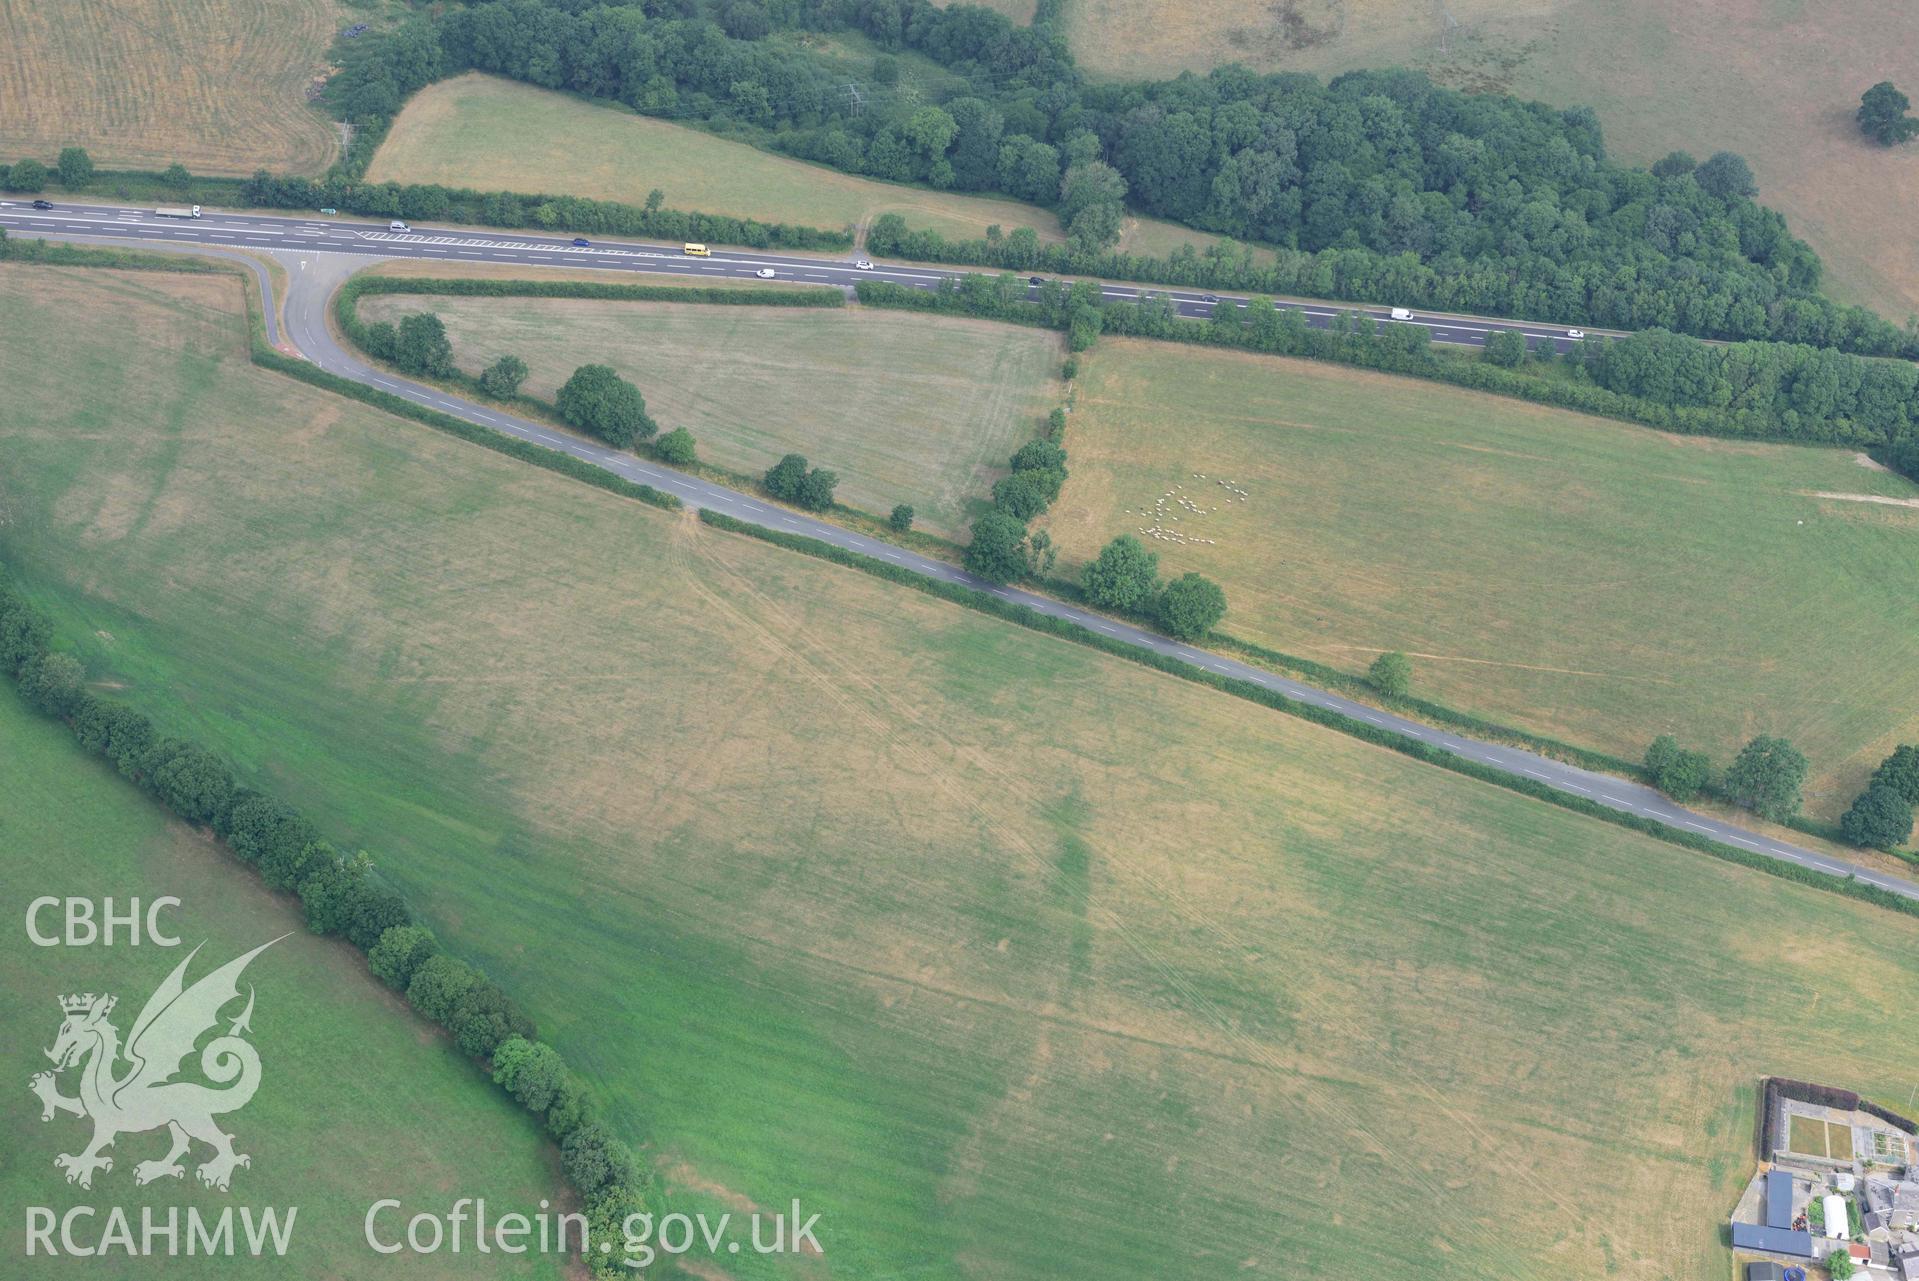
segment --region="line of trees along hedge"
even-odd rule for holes
[[[581,233],[698,241],[761,248],[846,250],[854,242],[850,232],[663,208],[651,203],[645,207],[575,196],[450,188],[433,184],[370,183],[338,173],[317,179],[274,175],[261,170],[241,184],[241,200],[254,207],[311,210],[331,208],[363,216],[511,228],[534,228]]]
[[[1750,168],[1727,152],[1699,164],[1676,152],[1649,172],[1611,162],[1594,112],[1436,88],[1422,73],[1400,70],[1351,72],[1325,84],[1302,74],[1256,75],[1239,66],[1152,83],[1089,83],[1049,20],[1025,29],[980,6],[935,7],[929,0],[714,0],[591,5],[580,0],[497,0],[421,14],[393,31],[342,43],[329,91],[343,115],[380,132],[410,92],[469,67],[626,105],[642,113],[695,121],[851,173],[963,191],[997,192],[1057,209],[1079,252],[1103,250],[1117,235],[1123,205],[1224,235],[1314,255],[1336,250],[1320,293],[1631,328],[1664,327],[1715,337],[1780,339],[1882,354],[1919,354],[1919,333],[1819,296],[1820,261],[1775,212],[1757,205]],[[887,50],[910,49],[944,66],[966,83],[940,102],[894,90],[879,73],[852,94],[844,62],[775,33],[796,30],[859,30]]]
[[[989,581],[1002,584],[1050,572],[1058,554],[1047,531],[1028,533],[1029,522],[1044,512],[1059,495],[1067,477],[1067,454],[1061,443],[1066,423],[1065,410],[1055,407],[1045,421],[1044,433],[1023,445],[1009,459],[1010,473],[994,484],[993,507],[974,522],[963,560],[969,571]]]
[[[1226,599],[1220,586],[1192,571],[1162,587],[1158,579],[1158,554],[1147,551],[1133,534],[1123,534],[1110,541],[1082,573],[1080,589],[1087,601],[1100,608],[1140,617],[1156,625],[1180,640],[1198,640],[1219,623],[1226,611]]]
[[[1915,807],[1919,807],[1919,745],[1901,745],[1881,763],[1865,789],[1857,796],[1841,820],[1840,827],[1846,839],[1862,846],[1890,849],[1909,840],[1913,829]]]
[[[1423,762],[1602,821],[1776,877],[1864,901],[1909,916],[1919,916],[1919,902],[1855,878],[1844,878],[1737,848],[1649,818],[1609,808],[1520,775],[1514,775],[1335,711],[1298,700],[1243,679],[1229,676],[1092,631],[1077,623],[956,583],[948,582],[813,538],[760,526],[703,507],[697,514],[702,523],[838,564],[1048,635],[1056,636],[1341,732]]]
[[[774,497],[810,511],[824,511],[831,508],[838,479],[837,473],[825,468],[808,468],[808,461],[802,454],[788,453],[763,475],[763,487]]]
[[[617,283],[604,281],[465,278],[442,278],[357,275],[342,286],[341,296],[355,300],[366,295],[403,294],[509,297],[548,297],[622,301],[666,301],[745,306],[838,308],[845,305],[845,294],[835,287],[786,285],[731,287]]]
[[[1881,461],[1919,480],[1919,367],[1795,345],[1752,342],[1720,345],[1660,331],[1582,343],[1560,363],[1573,377],[1544,377],[1547,360],[1538,355],[1516,368],[1434,352],[1427,326],[1377,323],[1360,313],[1344,313],[1325,329],[1311,328],[1302,313],[1255,297],[1245,309],[1221,305],[1208,320],[1181,318],[1170,297],[1149,294],[1136,301],[1102,300],[1094,282],[1049,283],[1029,293],[1023,278],[971,276],[924,291],[881,281],[859,282],[856,296],[868,305],[975,315],[1059,328],[1158,338],[1313,358],[1426,378],[1689,434],[1858,446],[1872,450]]]
[[[645,1171],[600,1119],[595,1101],[557,1052],[537,1041],[533,1023],[509,996],[477,968],[445,951],[397,893],[379,880],[365,851],[346,854],[327,841],[315,825],[290,805],[242,784],[226,761],[192,741],[166,735],[143,713],[90,692],[80,660],[52,647],[53,627],[0,570],[0,671],[31,707],[66,724],[79,743],[186,822],[209,830],[271,886],[299,898],[310,931],[345,939],[367,954],[374,974],[404,994],[416,1012],[445,1028],[464,1054],[487,1061],[495,1080],[541,1119],[561,1149],[562,1170],[585,1204],[593,1239],[615,1240],[625,1215],[646,1209],[652,1185]],[[626,1276],[616,1260],[587,1259],[597,1276]]]

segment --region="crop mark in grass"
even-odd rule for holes
[[[1067,917],[1067,978],[1062,1000],[1070,1008],[1078,991],[1085,985],[1092,967],[1093,932],[1088,920],[1092,896],[1093,850],[1080,833],[1086,823],[1086,806],[1077,793],[1042,811],[1055,830],[1059,844],[1054,863],[1053,898]]]
[[[865,705],[886,706],[894,719],[939,734],[906,699],[883,688],[833,649],[811,643],[785,607],[748,583],[707,548],[695,544],[708,572],[686,571],[685,583],[716,611],[732,618],[782,655],[782,669],[806,678],[877,729],[884,726]],[[1098,907],[1100,929],[1125,943],[1187,1011],[1200,1017],[1250,1063],[1267,1072],[1289,1075],[1292,1068],[1191,975],[1183,972],[1108,908]],[[1123,858],[1086,840],[1086,855],[1177,912],[1193,931],[1211,937],[1229,953],[1261,964],[1261,952],[1163,877],[1154,875],[1140,860]],[[1022,833],[993,822],[975,793],[963,789],[935,759],[925,758],[922,764],[952,801],[971,811],[1011,850],[1044,873],[1056,870]],[[1407,1067],[1403,1082],[1487,1147],[1498,1147],[1499,1140],[1469,1111],[1453,1104],[1442,1089]],[[1371,1151],[1394,1153],[1394,1139],[1358,1108],[1323,1098],[1319,1104]],[[1347,1009],[1302,998],[1302,1013],[1318,1027],[1366,1039],[1369,1035]],[[1021,778],[988,757],[969,752],[968,763],[993,775],[1001,795],[1027,797],[1027,804],[1038,804]],[[1516,1162],[1519,1179],[1567,1216],[1577,1209],[1560,1190]],[[1479,1237],[1475,1247],[1494,1257],[1503,1247],[1486,1226],[1462,1221],[1455,1226],[1461,1237]],[[887,753],[923,757],[923,750],[896,733],[888,734]],[[1438,1204],[1450,1198],[1450,1190],[1435,1175],[1414,1174]],[[1284,979],[1263,964],[1264,980],[1284,989]],[[1411,1171],[1418,1168],[1410,1153],[1401,1153],[1398,1160]],[[854,689],[865,695],[856,705],[850,695]],[[676,548],[687,551],[687,541],[678,538]]]
[[[179,593],[142,583],[144,569],[299,567],[327,630],[256,628],[232,608],[273,594],[221,589],[201,599],[262,679],[277,656],[300,669],[248,705],[302,708],[274,768],[398,766],[422,803],[484,826],[496,823],[473,778],[515,778],[548,829],[543,856],[458,840],[441,852],[409,812],[377,810],[390,782],[341,790],[344,805],[368,804],[391,865],[429,879],[436,899],[505,950],[530,938],[513,971],[546,1006],[646,1014],[644,1034],[618,1017],[568,1021],[593,1075],[690,1145],[672,1150],[763,1201],[825,1185],[811,1153],[871,1138],[873,1176],[852,1188],[837,1168],[829,1186],[859,1209],[862,1245],[904,1275],[897,1239],[926,1240],[930,1204],[982,1231],[966,1245],[1013,1259],[1062,1227],[1110,1236],[1148,1193],[1183,1194],[1182,1213],[1209,1219],[1243,1199],[1253,1227],[1210,1239],[1291,1243],[1343,1202],[1360,1151],[1369,1191],[1392,1200],[1439,1276],[1528,1277],[1550,1243],[1601,1270],[1581,1223],[1664,1192],[1703,1202],[1691,1147],[1622,1145],[1556,1124],[1568,1115],[1644,1116],[1647,1097],[1686,1105],[1750,1074],[1730,1028],[1799,1018],[1794,976],[1759,984],[1724,949],[1749,931],[1738,901],[1751,892],[1770,927],[1872,957],[1859,907],[1755,878],[1226,700],[828,567],[704,532],[695,540],[795,614],[806,642],[893,691],[946,736],[927,745],[997,822],[1028,833],[1043,862],[1015,861],[977,821],[920,784],[923,766],[816,696],[816,687],[685,591],[659,546],[670,521],[350,407],[358,428],[333,434],[302,475],[365,478],[388,489],[286,490],[259,510],[326,509],[313,540],[276,518],[271,546],[256,546],[241,493],[207,511],[215,527],[193,548],[116,545],[111,562],[81,552],[66,568],[163,607],[139,625],[154,648],[197,635]],[[1043,916],[1059,844],[1036,813],[1076,787],[1091,803],[1093,983],[1073,1018],[1046,1010],[1025,950],[947,931],[990,872],[1004,872],[1005,895]],[[462,709],[448,691],[431,716],[453,751],[402,760],[379,727],[420,723],[420,700],[381,683],[332,726],[312,693],[358,680],[341,648],[425,659],[440,672],[521,669],[526,697]],[[1797,1022],[1819,1062],[1849,1066],[1894,1028],[1881,1007],[1910,1006],[1911,975],[1893,965],[1848,963],[1890,1001],[1862,1003],[1852,985],[1828,993],[1839,1035]],[[687,790],[715,839],[697,851],[622,818],[672,783],[671,765],[694,752],[724,763],[725,787]],[[651,962],[669,934],[690,929],[752,949],[765,966],[730,966],[681,1003],[686,978]],[[797,1090],[808,1056],[729,1012],[768,986],[827,1042],[832,1067]],[[207,478],[225,467],[260,501],[279,413],[206,441]],[[633,676],[570,692],[540,618],[567,617],[566,641]],[[1491,1146],[1429,1106],[1398,1068],[1403,1058],[1457,1108],[1507,1121]],[[1677,1268],[1653,1231],[1609,1215],[1623,1269]],[[1210,1002],[1189,1019],[1186,992],[1098,926],[1107,911],[1131,922],[1156,961]],[[1272,1039],[1263,1010],[1240,995],[1317,989],[1284,1013],[1315,1033]],[[1077,1279],[1125,1272],[1078,1241],[1044,1274]],[[1576,1214],[1537,1198],[1507,1164],[1586,1190]],[[929,655],[972,671],[975,690],[958,700],[920,679]],[[803,1124],[764,1126],[720,1095],[793,1103]],[[874,1129],[843,1129],[832,1115],[851,1094],[875,1099]],[[182,641],[182,688],[231,688]],[[1281,1069],[1219,1037],[1210,1013],[1270,1045]],[[377,593],[372,609],[324,571],[379,550],[353,591]],[[1165,1257],[1151,1270],[1168,1281],[1214,1275],[1218,1264]],[[544,918],[501,885],[560,884]],[[1194,919],[1209,916],[1262,955],[1241,961]],[[955,739],[1011,769],[1020,792],[958,755]],[[418,599],[427,582],[464,584],[450,614]],[[1453,1229],[1463,1219],[1498,1224],[1511,1250]],[[1383,1146],[1343,1124],[1348,1108],[1385,1133]],[[1108,866],[1139,861],[1176,895]],[[1130,1162],[1178,1176],[1115,1183]],[[1685,1237],[1684,1272],[1717,1246]],[[599,930],[595,948],[566,950],[578,927]],[[282,413],[311,395],[274,383]],[[1329,1002],[1368,1035],[1318,1017]],[[748,832],[767,842],[769,858],[739,847]],[[990,654],[958,638],[993,634]],[[716,1108],[679,1088],[698,1080]],[[732,914],[756,884],[772,892]]]

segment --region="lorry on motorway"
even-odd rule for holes
[[[180,218],[200,218],[202,214],[201,206],[197,205],[187,206],[163,206],[155,209],[156,216]]]

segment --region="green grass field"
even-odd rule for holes
[[[1056,334],[981,321],[850,310],[828,311],[543,299],[394,296],[365,298],[359,308],[368,322],[431,308],[446,322],[460,367],[474,373],[502,353],[517,353],[533,370],[524,389],[549,401],[579,363],[608,363],[640,387],[663,431],[685,426],[700,442],[701,458],[756,477],[790,451],[841,474],[838,501],[884,516],[898,502],[913,504],[920,528],[958,538],[1014,450],[1033,436],[1063,393],[1057,372],[1064,352]]]
[[[413,1209],[443,1210],[457,1196],[486,1196],[494,1206],[533,1210],[562,1185],[538,1129],[368,973],[357,951],[307,935],[296,904],[272,894],[209,839],[167,819],[160,808],[77,746],[63,727],[30,714],[10,689],[0,689],[0,850],[0,881],[11,917],[0,952],[0,1012],[11,1032],[0,1058],[10,1098],[0,1125],[0,1191],[15,1218],[6,1245],[5,1276],[215,1277],[362,1278],[400,1274],[364,1243],[362,1218],[376,1199],[396,1197]],[[252,1164],[235,1172],[230,1193],[207,1190],[192,1175],[207,1152],[196,1145],[183,1180],[135,1186],[134,1165],[166,1154],[165,1132],[124,1134],[110,1150],[115,1165],[85,1190],[67,1185],[51,1158],[84,1147],[91,1125],[65,1113],[44,1124],[26,1082],[49,1065],[41,1050],[53,1044],[63,1016],[57,998],[66,993],[110,991],[120,999],[112,1020],[124,1035],[154,989],[194,946],[204,943],[188,981],[290,930],[245,971],[257,997],[250,1039],[262,1057],[261,1088],[247,1106],[220,1119]],[[125,1206],[138,1227],[139,1207],[193,1206],[210,1217],[228,1206],[297,1208],[287,1259],[25,1258],[24,1206],[45,1206],[60,1214],[76,1204],[100,1207],[92,1232],[102,1231],[107,1206]],[[27,903],[43,895],[112,898],[123,913],[130,898],[178,897],[183,904],[161,918],[182,946],[39,947],[29,944],[22,921]],[[560,1260],[471,1255],[408,1258],[407,1277],[561,1277]],[[41,916],[42,931],[59,932],[57,908]],[[62,1094],[77,1094],[77,1071],[61,1078]]]
[[[1359,673],[1384,649],[1414,656],[1417,693],[1524,728],[1637,759],[1652,736],[1666,731],[1706,748],[1721,765],[1754,733],[1785,734],[1810,755],[1809,810],[1835,818],[1892,746],[1919,738],[1919,671],[1910,660],[1919,612],[1905,573],[1919,555],[1919,507],[1816,498],[1819,492],[1913,499],[1919,487],[1863,466],[1848,452],[1689,439],[1485,395],[1302,362],[1133,342],[1106,342],[1085,361],[1067,439],[1073,474],[1051,520],[1065,568],[1077,568],[1114,535],[1156,528],[1163,573],[1198,570],[1226,587],[1229,634]]]
[[[307,89],[325,71],[328,46],[336,30],[366,13],[333,0],[129,0],[111,5],[50,6],[27,0],[0,0],[0,157],[52,160],[63,146],[83,145],[101,166],[157,170],[177,161],[202,174],[246,174],[263,167],[280,171],[319,172],[340,149],[336,126],[306,102]]]
[[[668,207],[837,229],[863,226],[882,213],[902,213],[910,225],[957,238],[979,237],[989,225],[1033,227],[1046,241],[1063,238],[1058,222],[1049,210],[1006,199],[942,192],[874,180],[795,160],[689,128],[497,77],[471,73],[433,84],[410,99],[370,166],[368,178],[490,189],[559,192],[640,204],[657,187]],[[1129,219],[1120,247],[1165,254],[1182,242],[1203,249],[1218,238],[1155,219]]]
[[[1910,922],[1488,788],[1193,685],[582,486],[249,368],[230,298],[202,282],[0,269],[0,354],[3,554],[127,698],[212,743],[378,857],[456,945],[484,961],[646,1138],[676,1207],[807,1206],[827,1258],[782,1269],[754,1256],[721,1261],[725,1276],[1185,1278],[1336,1276],[1362,1248],[1372,1271],[1480,1281],[1539,1275],[1697,1276],[1728,1272],[1719,1225],[1748,1173],[1753,1080],[1763,1071],[1841,1083],[1896,1103],[1911,1089],[1918,976]]]
[[[1643,166],[1679,147],[1702,159],[1719,149],[1740,152],[1752,163],[1763,203],[1780,209],[1826,261],[1828,290],[1900,321],[1919,310],[1919,238],[1909,233],[1910,212],[1919,202],[1919,152],[1871,145],[1859,135],[1853,116],[1865,88],[1888,77],[1911,94],[1919,80],[1919,9],[1900,0],[1811,0],[1758,4],[1721,0],[1677,6],[1653,0],[1571,5],[1550,0],[1448,0],[1444,6],[1377,0],[1219,0],[1200,7],[1159,0],[1066,0],[1066,30],[1074,56],[1095,75],[1153,79],[1238,61],[1261,71],[1305,71],[1325,76],[1363,67],[1402,65],[1424,69],[1443,85],[1597,109],[1612,155]]]

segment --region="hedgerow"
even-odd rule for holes
[[[1277,692],[1252,681],[1226,675],[1101,634],[1074,622],[966,585],[935,578],[807,536],[774,530],[703,507],[697,514],[703,523],[847,567],[1042,633],[1070,641],[1292,715],[1441,768],[1773,876],[1869,902],[1906,915],[1919,916],[1919,902],[1854,878],[1834,876],[1791,862],[1737,849],[1709,838],[1551,788],[1544,783],[1463,758],[1400,733]]]
[[[286,802],[240,782],[229,762],[191,740],[167,735],[145,713],[85,689],[83,668],[71,654],[55,649],[52,622],[20,593],[5,567],[0,565],[0,672],[31,707],[65,724],[84,749],[100,757],[178,818],[217,837],[226,850],[274,888],[297,896],[312,933],[344,939],[369,956],[370,969],[385,982],[405,992],[415,1011],[444,1028],[463,1053],[484,1063],[501,1087],[537,1115],[562,1148],[562,1169],[592,1215],[609,1204],[644,1208],[653,1188],[642,1168],[604,1125],[597,1105],[555,1050],[537,1042],[535,1024],[513,1000],[478,968],[442,950],[399,893],[382,879],[364,850],[347,854],[326,840],[317,827]],[[540,1062],[538,1083],[526,1076],[529,1057]],[[620,1276],[616,1263],[594,1259],[589,1264]]]
[[[1906,364],[1795,345],[1753,342],[1719,345],[1658,331],[1617,340],[1584,342],[1560,365],[1567,376],[1542,376],[1543,361],[1515,368],[1435,352],[1426,325],[1380,324],[1360,313],[1340,312],[1324,330],[1309,327],[1303,313],[1255,297],[1245,308],[1220,304],[1209,319],[1182,318],[1168,295],[1146,293],[1135,301],[1105,300],[1096,284],[1047,282],[1033,291],[1017,276],[948,279],[929,291],[882,281],[860,281],[855,293],[863,305],[964,314],[1060,329],[1143,337],[1324,360],[1524,399],[1685,434],[1865,447],[1919,480],[1919,370]],[[1672,398],[1668,402],[1621,388],[1656,388]]]

